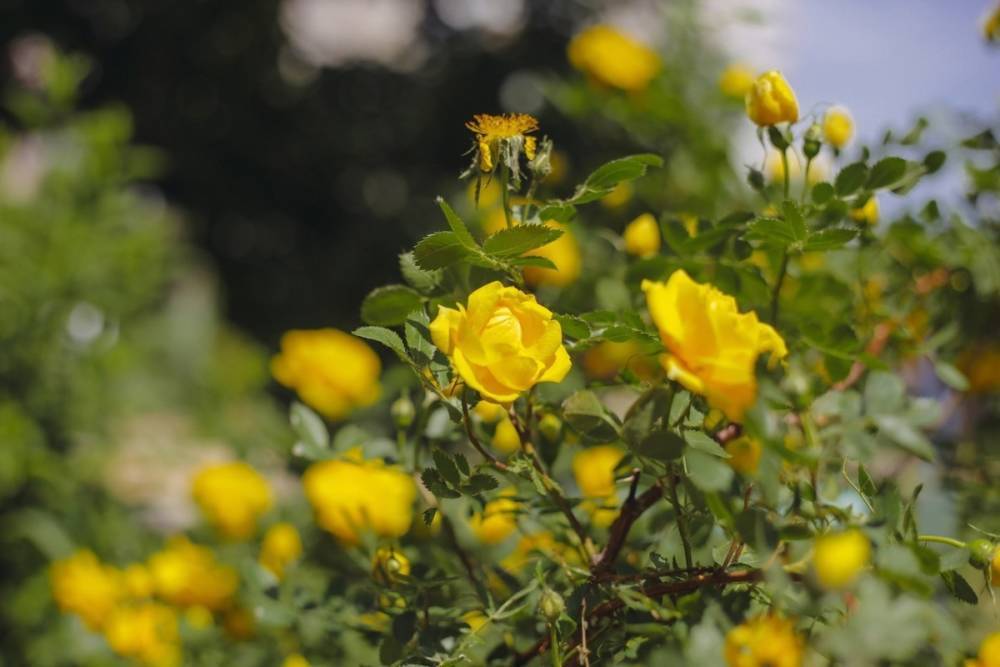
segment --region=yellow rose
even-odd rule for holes
[[[229,462],[205,466],[195,475],[192,486],[192,497],[209,521],[223,535],[232,539],[247,539],[255,533],[258,517],[270,509],[272,502],[271,490],[266,480],[252,467],[244,462]]]
[[[115,653],[152,667],[171,667],[181,664],[177,615],[174,609],[161,603],[149,602],[134,606],[118,607],[108,618],[104,633],[107,642]]]
[[[373,559],[372,570],[372,575],[376,582],[387,586],[410,575],[411,569],[410,561],[402,552],[396,549],[382,547],[377,550]]]
[[[548,309],[537,303],[534,296],[495,281],[476,290],[469,296],[467,306],[454,309],[442,306],[430,327],[433,343],[450,358],[453,368],[469,386],[477,390],[482,397],[500,403],[509,403],[539,382],[560,382],[571,368],[570,358],[563,345],[561,328]]]
[[[626,226],[623,236],[626,252],[641,257],[645,257],[656,254],[660,250],[661,241],[659,225],[655,217],[649,213],[643,213]]]
[[[788,354],[783,338],[770,326],[759,322],[755,313],[739,314],[735,299],[710,285],[696,283],[681,269],[671,275],[667,283],[643,281],[642,288],[646,295],[650,314],[668,351],[661,360],[668,377],[679,382],[691,392],[705,396],[712,407],[718,408],[731,420],[739,422],[744,413],[756,400],[755,364],[760,353],[769,352],[778,360]]]
[[[649,380],[655,377],[657,373],[656,366],[650,355],[646,354],[640,345],[633,340],[620,342],[610,341],[603,341],[585,351],[583,355],[582,362],[585,372],[591,377],[604,380],[611,380],[625,367],[644,380]]]
[[[110,613],[124,596],[125,592],[121,574],[116,568],[101,563],[93,552],[86,550],[81,550],[62,560],[55,562],[50,571],[50,582],[54,599],[61,610],[78,615],[90,629],[99,631]]]
[[[300,654],[296,653],[287,656],[283,661],[281,667],[310,667],[310,664],[306,658]]]
[[[587,74],[601,84],[631,92],[637,92],[646,88],[661,68],[661,61],[656,52],[608,25],[596,25],[579,32],[570,42],[567,49],[568,60],[573,67]]]
[[[481,542],[488,544],[497,544],[503,541],[513,533],[517,526],[517,513],[520,509],[520,505],[512,496],[515,490],[508,488],[503,491],[497,499],[487,502],[482,512],[474,514],[470,520],[470,529]]]
[[[863,222],[873,226],[879,221],[880,209],[876,198],[873,194],[862,207],[850,210],[849,214],[852,219],[858,222]]]
[[[987,14],[982,26],[985,39],[990,42],[1000,41],[1000,4],[996,4],[992,10]]]
[[[784,122],[795,123],[798,119],[798,104],[794,92],[781,73],[775,70],[771,70],[759,75],[746,93],[745,98],[746,113],[751,120],[759,126],[769,126]]]
[[[842,532],[824,535],[816,539],[814,550],[813,565],[818,580],[823,587],[829,589],[839,589],[849,586],[868,565],[871,553],[870,540],[859,530],[854,529]]]
[[[502,405],[488,401],[479,401],[473,409],[473,413],[486,423],[494,423],[499,421],[507,415]]]
[[[180,536],[170,540],[165,549],[152,555],[147,564],[152,577],[157,596],[168,603],[181,607],[200,606],[213,611],[218,611],[229,607],[238,587],[238,576],[231,567],[218,563],[213,552],[207,547],[191,543],[186,537]]]
[[[386,465],[380,459],[360,460],[328,460],[315,463],[308,468],[303,477],[304,493],[315,511],[318,524],[345,544],[358,544],[360,532],[367,530],[381,537],[400,537],[409,530],[412,520],[412,505],[417,493],[413,479],[401,469]]]
[[[286,567],[297,560],[301,556],[303,548],[300,535],[295,525],[285,522],[279,522],[268,529],[263,538],[259,560],[261,565],[272,572],[278,579],[282,579]]]
[[[994,632],[982,640],[976,660],[967,660],[964,667],[1000,667],[1000,632]]]
[[[742,436],[726,443],[725,448],[730,457],[726,462],[736,471],[745,475],[752,475],[757,471],[762,452],[760,441],[748,436]]]
[[[854,122],[850,112],[843,106],[833,106],[828,109],[824,115],[822,128],[825,141],[835,148],[841,149],[850,141],[854,133]]]
[[[505,415],[502,420],[498,423],[491,441],[492,446],[504,454],[510,454],[518,450],[521,446],[521,439],[514,425],[509,418]]]
[[[355,408],[369,406],[378,399],[380,393],[379,378],[381,367],[380,360],[373,350],[359,338],[338,330],[329,328],[317,330],[296,330],[285,333],[281,341],[281,352],[272,359],[271,366],[272,374],[279,383],[296,391],[301,400],[331,420],[340,420]]]
[[[573,475],[582,495],[588,498],[604,498],[615,494],[615,468],[624,456],[624,451],[613,445],[598,445],[582,450],[574,456],[572,463]]]
[[[773,615],[766,614],[757,616],[730,630],[725,639],[724,654],[728,667],[798,667],[802,664],[803,642],[795,630],[793,621]]]
[[[725,96],[736,98],[743,98],[753,85],[755,77],[752,69],[740,63],[733,63],[726,67],[720,76],[718,83],[720,89]]]
[[[546,225],[564,232],[559,238],[545,245],[527,252],[526,255],[543,257],[550,260],[556,265],[556,269],[529,266],[524,268],[524,276],[526,283],[533,286],[548,285],[559,287],[564,287],[576,281],[581,274],[582,262],[578,241],[569,228],[549,220]]]
[[[138,563],[134,563],[125,568],[122,574],[124,584],[129,596],[136,599],[141,599],[150,597],[154,591],[154,584],[152,576],[147,567]]]

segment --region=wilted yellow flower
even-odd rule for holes
[[[986,16],[983,22],[983,33],[986,40],[990,42],[995,42],[1000,41],[1000,2],[993,7]]]
[[[579,32],[570,42],[567,49],[568,60],[573,67],[587,74],[599,83],[630,92],[637,92],[646,88],[662,67],[660,59],[655,51],[608,25],[596,25]]]
[[[339,330],[328,328],[316,330],[296,330],[285,333],[281,341],[281,351],[271,362],[272,374],[279,383],[296,391],[301,400],[331,420],[341,419],[354,409],[370,405],[378,399],[380,393],[379,378],[381,363],[374,351],[361,339]]]
[[[192,486],[192,496],[207,518],[220,533],[231,539],[246,539],[252,536],[256,529],[258,517],[271,508],[272,500],[271,490],[263,476],[245,462],[234,461],[206,466],[195,475]]]
[[[656,367],[650,356],[645,353],[640,344],[633,340],[620,342],[610,341],[603,341],[585,351],[583,355],[582,362],[585,371],[591,377],[604,380],[609,380],[615,377],[623,368],[627,368],[642,379],[648,380],[654,377],[657,373]]]
[[[287,656],[283,661],[281,667],[310,667],[310,664],[306,658],[300,654],[296,653]]]
[[[725,443],[725,448],[730,457],[727,462],[734,470],[745,475],[752,475],[757,471],[762,452],[760,441],[745,435]]]
[[[813,564],[817,578],[823,587],[829,589],[837,589],[849,586],[868,565],[870,559],[871,549],[870,541],[864,533],[856,529],[852,529],[843,532],[823,535],[815,540]]]
[[[781,336],[769,325],[759,322],[755,313],[739,313],[735,299],[710,285],[696,283],[681,269],[671,275],[667,283],[643,281],[642,288],[646,295],[650,314],[668,351],[661,360],[669,378],[678,381],[690,391],[705,396],[712,407],[719,408],[731,421],[741,421],[744,412],[756,401],[755,363],[760,354],[770,351],[773,360],[787,356],[787,349]]]
[[[367,530],[381,537],[400,537],[409,530],[412,520],[412,505],[417,493],[413,479],[401,469],[387,465],[380,459],[358,460],[327,460],[312,464],[302,477],[305,493],[315,512],[319,525],[346,544],[358,544],[360,533]]]
[[[181,652],[179,642],[177,614],[174,609],[161,603],[147,602],[134,606],[124,606],[116,608],[107,619],[104,634],[109,646],[119,655],[133,659],[142,664],[154,667],[171,667],[181,664]]]
[[[411,569],[410,561],[401,551],[392,548],[380,547],[373,558],[372,568],[372,575],[376,582],[387,586],[410,575]]]
[[[521,448],[521,439],[514,425],[506,415],[498,422],[491,441],[492,446],[504,454],[510,454]]]
[[[880,210],[878,200],[872,194],[863,206],[849,211],[850,217],[857,222],[863,222],[874,226],[879,220]]]
[[[502,491],[500,497],[486,503],[482,513],[475,513],[470,520],[470,529],[481,542],[488,544],[496,544],[502,542],[513,533],[517,526],[516,517],[521,505],[512,497],[515,492],[511,487]]]
[[[116,568],[101,563],[93,552],[81,549],[69,557],[54,563],[50,571],[50,580],[53,598],[62,611],[77,614],[91,630],[97,630],[101,628],[110,613],[124,596],[125,592],[121,574]]]
[[[802,664],[803,641],[797,633],[791,620],[768,614],[757,616],[730,630],[725,639],[724,653],[728,667],[798,667]]]
[[[660,250],[661,240],[659,225],[655,217],[648,212],[640,215],[627,225],[623,235],[626,251],[630,254],[642,257],[654,255]]]
[[[556,269],[529,266],[524,268],[524,279],[531,286],[548,285],[559,287],[564,287],[576,281],[580,276],[582,265],[581,255],[578,241],[568,226],[549,221],[546,225],[564,232],[559,238],[541,247],[528,251],[526,255],[543,257],[550,260],[556,265]]]
[[[825,141],[835,148],[839,149],[844,147],[851,139],[854,133],[854,122],[849,110],[842,106],[833,106],[828,109],[824,115],[822,128]]]
[[[571,363],[562,341],[561,327],[548,309],[536,302],[535,296],[494,281],[476,290],[469,296],[467,306],[454,309],[442,306],[430,327],[433,343],[450,358],[453,368],[469,386],[477,390],[482,397],[500,403],[509,403],[539,382],[560,382],[570,370]]]
[[[746,93],[745,98],[746,113],[751,120],[759,126],[769,126],[784,122],[795,123],[798,119],[798,104],[794,92],[781,73],[775,70],[771,70],[759,75]]]
[[[497,158],[502,158],[506,153],[505,146],[510,143],[515,157],[523,150],[529,161],[535,157],[536,139],[528,135],[538,129],[538,120],[527,114],[505,114],[499,115],[475,114],[472,121],[466,122],[466,127],[474,133],[477,153],[476,161],[482,172],[493,172]]]
[[[741,63],[734,63],[727,66],[720,75],[718,83],[720,89],[725,96],[736,98],[743,98],[753,85],[755,78],[753,70]]]
[[[238,578],[234,569],[218,562],[213,552],[207,547],[190,542],[186,537],[179,536],[170,540],[165,548],[151,556],[148,563],[158,597],[171,604],[184,607],[200,606],[213,611],[219,611],[229,606],[237,590]]]
[[[155,586],[151,573],[147,567],[138,563],[134,563],[126,567],[122,574],[124,585],[129,596],[136,599],[141,599],[149,597],[154,594]]]
[[[272,572],[278,579],[282,579],[286,567],[295,561],[301,556],[303,548],[299,532],[293,524],[285,522],[279,522],[270,527],[265,534],[262,543],[259,558],[260,564]]]
[[[979,651],[976,659],[966,660],[963,667],[1000,667],[1000,632],[994,632],[983,639],[980,645]]]

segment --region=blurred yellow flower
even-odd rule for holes
[[[238,578],[234,569],[218,562],[213,552],[207,547],[192,543],[182,535],[170,540],[164,549],[149,557],[148,566],[153,579],[157,596],[171,604],[183,607],[200,606],[213,611],[219,611],[229,606],[237,590]]]
[[[319,525],[346,544],[358,544],[362,531],[369,531],[381,537],[400,537],[409,530],[412,520],[412,506],[416,496],[414,479],[400,468],[386,465],[381,459],[327,460],[312,464],[303,475],[304,493],[314,509]]]
[[[626,252],[635,256],[644,257],[654,255],[660,250],[661,240],[659,225],[655,217],[649,213],[643,213],[627,225],[623,234]]]
[[[630,181],[622,181],[606,195],[599,200],[600,204],[604,207],[610,209],[616,209],[625,205],[631,198],[634,193],[634,189]]]
[[[411,567],[409,559],[399,550],[391,548],[381,547],[377,549],[372,565],[372,575],[376,582],[386,586],[390,585],[410,575]]]
[[[787,349],[781,336],[769,325],[759,322],[755,313],[739,313],[735,299],[710,285],[696,283],[681,269],[671,275],[667,283],[643,281],[642,288],[646,295],[650,314],[668,351],[661,360],[669,378],[678,381],[691,392],[705,396],[711,406],[719,409],[731,420],[739,422],[756,399],[755,365],[759,354],[770,351],[772,360],[786,357]]]
[[[730,457],[727,462],[734,470],[745,475],[752,475],[757,471],[762,453],[760,441],[745,435],[725,443],[725,448]]]
[[[235,461],[206,466],[197,472],[192,482],[192,497],[211,524],[225,537],[238,540],[248,539],[255,532],[258,518],[272,506],[272,496],[270,488],[263,476],[245,462]]]
[[[361,339],[339,330],[329,328],[316,330],[295,330],[285,333],[281,341],[281,352],[272,359],[271,366],[272,374],[279,383],[296,391],[301,400],[331,420],[340,420],[355,408],[369,406],[378,399],[380,393],[379,378],[382,364],[374,351]]]
[[[549,560],[564,561],[569,563],[578,564],[580,560],[578,552],[570,546],[557,541],[550,531],[542,531],[521,537],[513,551],[501,560],[501,566],[508,571],[516,573],[520,571],[537,556],[543,556]]]
[[[977,658],[965,661],[964,667],[1000,667],[1000,632],[995,632],[982,639],[978,653]]]
[[[556,269],[529,266],[524,268],[524,279],[531,286],[548,285],[559,287],[564,287],[576,281],[580,277],[582,260],[578,241],[568,226],[549,221],[546,225],[564,232],[559,238],[541,247],[528,251],[526,255],[543,257],[550,260],[556,265]]]
[[[772,149],[768,151],[766,166],[767,176],[771,183],[783,183],[785,169],[780,152]],[[823,153],[812,160],[809,166],[808,184],[813,185],[826,178],[829,171],[829,163]],[[789,180],[794,183],[800,183],[804,180],[805,164],[796,152],[790,152],[788,157],[789,165]]]
[[[506,414],[497,424],[494,434],[491,440],[492,446],[503,454],[510,454],[521,448],[521,439],[514,425]]]
[[[828,109],[824,115],[822,125],[824,140],[834,148],[841,149],[852,139],[854,132],[854,121],[848,109],[842,106],[833,106]]]
[[[506,416],[506,412],[503,406],[493,402],[480,400],[473,409],[473,413],[486,423],[494,423],[499,421]]]
[[[287,656],[283,661],[281,667],[310,667],[310,664],[306,658],[300,654],[296,653]]]
[[[998,549],[993,556],[991,563],[991,583],[995,586],[1000,585],[1000,549]]]
[[[773,615],[766,614],[757,616],[730,630],[725,639],[724,654],[728,667],[798,667],[802,664],[803,642],[795,630],[793,621]]]
[[[499,497],[486,503],[482,513],[475,513],[470,520],[470,528],[478,540],[486,544],[497,544],[503,541],[513,533],[517,526],[517,513],[520,509],[520,504],[512,497],[515,492],[511,487],[502,491]]]
[[[990,342],[979,342],[970,346],[963,351],[957,361],[957,365],[969,382],[968,392],[980,394],[1000,391],[1000,343]]]
[[[607,380],[613,379],[622,369],[627,368],[642,379],[647,380],[655,376],[656,370],[650,356],[645,353],[640,345],[634,340],[620,342],[612,341],[603,341],[585,351],[582,360],[583,367],[588,376],[596,379]]]
[[[465,307],[461,305],[456,309],[441,306],[430,330],[434,344],[450,358],[453,368],[469,386],[478,391],[482,397],[500,403],[509,403],[539,382],[560,382],[570,370],[571,362],[562,341],[561,327],[548,309],[536,302],[535,296],[494,281],[472,292]]]
[[[858,222],[862,222],[871,225],[875,225],[879,221],[880,211],[878,201],[873,194],[862,207],[850,210],[849,214],[852,219]]]
[[[80,550],[67,558],[55,562],[50,571],[50,582],[54,599],[61,610],[78,615],[90,629],[99,631],[110,613],[124,596],[125,592],[120,572],[116,568],[101,563],[93,552],[86,550]]]
[[[567,49],[568,60],[573,67],[587,74],[601,84],[631,92],[637,92],[645,89],[661,68],[660,58],[655,51],[608,25],[596,25],[579,32],[570,42]]]
[[[815,540],[813,564],[818,581],[825,589],[838,589],[846,587],[853,583],[861,572],[868,566],[871,553],[870,541],[864,533],[856,529],[824,535]]]
[[[605,498],[615,494],[615,478],[614,469],[624,456],[624,451],[613,445],[599,445],[584,449],[575,455],[572,462],[573,475],[582,495],[588,498]]]
[[[279,522],[269,528],[263,537],[259,559],[260,564],[274,574],[279,580],[283,577],[285,568],[294,562],[301,556],[303,549],[301,538],[298,530],[293,524],[285,522]]]
[[[151,574],[148,568],[142,564],[134,563],[126,567],[122,574],[125,588],[129,596],[136,599],[140,599],[147,598],[153,595],[155,588],[154,582]]]
[[[982,27],[984,36],[987,41],[992,42],[1000,41],[1000,3],[997,3],[988,13],[984,19]]]
[[[759,126],[769,126],[785,122],[793,123],[797,121],[799,112],[797,100],[794,92],[781,73],[775,70],[770,70],[757,77],[745,96],[746,113],[751,120]]]
[[[474,115],[473,120],[466,123],[466,127],[474,133],[477,153],[477,162],[482,172],[492,172],[496,166],[495,158],[504,155],[503,145],[512,141],[516,154],[523,150],[528,160],[535,159],[536,139],[528,135],[538,129],[538,120],[527,114],[512,113],[499,115],[481,114]]]
[[[734,63],[727,66],[720,75],[718,83],[720,89],[725,96],[736,98],[743,98],[753,85],[755,78],[753,70],[741,63]]]
[[[181,664],[181,651],[179,643],[178,624],[176,611],[163,603],[147,602],[134,606],[124,606],[116,608],[107,619],[104,634],[109,645],[115,653],[152,667],[171,667]]]
[[[211,611],[202,606],[191,606],[184,609],[183,618],[186,624],[195,629],[200,630],[204,630],[211,627],[215,621]]]
[[[464,623],[469,626],[471,632],[476,633],[481,628],[489,622],[489,618],[480,610],[472,610],[462,614],[461,618]]]

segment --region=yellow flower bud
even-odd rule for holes
[[[177,616],[175,610],[161,603],[148,602],[135,606],[125,606],[117,608],[108,618],[104,632],[108,645],[119,655],[133,659],[142,664],[160,667],[171,667],[181,664]]]
[[[390,585],[410,575],[411,569],[410,560],[400,551],[392,548],[380,547],[373,558],[373,567],[372,574],[375,581],[385,586]]]
[[[507,414],[503,406],[493,402],[487,401],[479,401],[473,409],[473,413],[486,423],[493,423],[497,422]]]
[[[504,454],[510,454],[518,450],[521,446],[521,439],[514,425],[509,418],[505,416],[497,425],[491,443],[494,448]]]
[[[651,213],[643,213],[626,226],[623,234],[626,251],[630,254],[642,257],[654,255],[659,251],[661,243],[660,230],[656,219]]]
[[[573,67],[586,73],[598,83],[630,92],[637,92],[645,89],[660,70],[661,64],[659,56],[646,46],[632,39],[613,27],[606,25],[596,25],[582,31],[573,38],[567,48],[568,60]]]
[[[995,42],[1000,41],[1000,3],[997,3],[989,12],[983,21],[982,29],[985,39],[989,42]]]
[[[602,206],[609,209],[616,209],[625,205],[631,198],[634,192],[631,182],[627,181],[622,181],[606,195],[599,200]]]
[[[991,564],[991,581],[994,586],[1000,586],[1000,548],[994,554]]]
[[[757,471],[762,452],[760,441],[745,435],[727,442],[725,448],[730,457],[727,461],[730,466],[739,473],[746,475],[752,475]]]
[[[466,306],[458,310],[442,306],[430,327],[433,343],[450,358],[453,368],[469,386],[477,390],[483,397],[498,403],[509,403],[539,382],[560,382],[570,370],[571,361],[562,341],[561,327],[547,308],[538,304],[534,296],[495,281],[474,291],[469,297]]]
[[[852,139],[854,132],[854,121],[849,111],[844,106],[833,106],[828,109],[824,115],[822,128],[825,141],[835,148],[841,149]]]
[[[996,667],[1000,666],[1000,632],[994,632],[983,639],[980,645],[977,660],[966,661],[965,667]]]
[[[781,73],[775,70],[771,70],[760,75],[746,93],[745,102],[746,112],[749,118],[756,124],[763,127],[785,122],[793,123],[798,120],[798,103],[794,92]]]
[[[853,583],[861,572],[868,566],[871,553],[870,541],[860,530],[853,529],[843,532],[821,536],[815,541],[813,564],[818,581],[826,589],[838,589],[846,587]]]
[[[241,540],[249,538],[255,532],[258,517],[271,508],[272,500],[271,490],[266,480],[251,466],[243,462],[228,462],[204,467],[195,475],[192,486],[192,497],[210,522],[224,537]]]
[[[850,210],[849,214],[852,219],[858,222],[863,222],[873,226],[878,222],[880,214],[880,208],[876,198],[873,194],[862,207]]]
[[[463,622],[469,626],[471,631],[475,634],[482,627],[489,622],[489,618],[480,610],[472,610],[462,614],[461,618]]]
[[[755,77],[752,69],[740,63],[733,63],[726,67],[721,74],[718,83],[720,89],[725,96],[736,98],[743,98],[753,85]]]
[[[604,498],[615,494],[615,468],[624,456],[624,451],[613,445],[599,445],[582,450],[574,456],[572,464],[573,474],[582,496],[589,498]]]
[[[501,496],[494,500],[487,502],[482,513],[475,514],[470,520],[470,528],[480,541],[487,544],[497,544],[503,541],[513,533],[517,526],[517,513],[520,509],[520,504],[511,497],[515,493],[511,487],[501,492]]]
[[[283,577],[285,568],[300,557],[303,549],[300,535],[296,527],[288,522],[280,522],[270,527],[263,538],[259,560],[260,564],[269,570],[279,579]]]
[[[724,656],[729,667],[799,667],[802,663],[804,643],[796,631],[791,620],[768,614],[754,617],[730,630],[725,639]]]
[[[306,658],[300,654],[296,653],[287,656],[282,663],[281,667],[310,667],[310,664]]]

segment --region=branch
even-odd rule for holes
[[[489,464],[499,471],[506,472],[509,468],[505,463],[501,461],[484,447],[475,435],[473,431],[472,424],[469,413],[467,398],[467,390],[463,388],[461,401],[462,405],[463,419],[468,439],[472,445]]]
[[[871,340],[866,347],[866,353],[874,357],[879,355],[883,350],[888,342],[890,336],[894,327],[891,322],[882,322],[876,326]],[[848,389],[858,382],[863,376],[867,366],[861,360],[856,360],[852,364],[848,374],[844,379],[834,384],[833,389],[839,391],[844,391]]]
[[[624,545],[631,527],[641,515],[663,496],[663,486],[662,481],[658,481],[637,498],[636,494],[640,473],[637,467],[633,472],[628,498],[623,505],[618,516],[612,524],[609,530],[610,534],[608,544],[600,554],[596,555],[591,568],[592,574],[596,576],[607,573],[613,566],[616,559]]]

